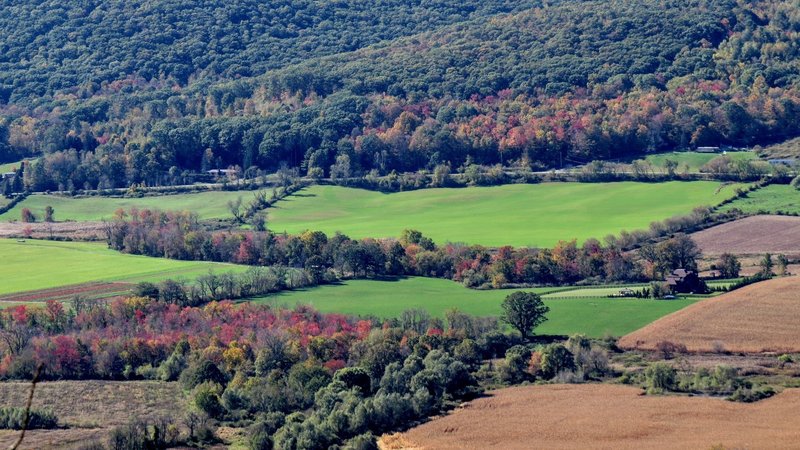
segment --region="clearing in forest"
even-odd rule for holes
[[[381,442],[383,450],[518,449],[574,449],[578,448],[627,449],[796,448],[800,435],[800,419],[796,413],[800,408],[800,389],[789,389],[771,398],[750,404],[730,402],[718,398],[674,396],[643,396],[641,389],[628,386],[597,384],[576,384],[515,387],[492,392],[489,396],[472,401],[451,414],[431,421],[403,433],[382,437]]]
[[[367,190],[330,186],[313,186],[284,199],[268,210],[268,226],[276,232],[299,233],[308,229],[332,233],[339,231],[355,238],[372,237],[398,237],[404,229],[417,229],[438,243],[461,242],[494,246],[511,245],[516,246],[551,247],[561,240],[576,239],[581,242],[592,237],[601,239],[610,234],[647,228],[651,222],[690,213],[694,207],[714,205],[733,195],[736,185],[721,186],[719,182],[696,181],[692,182],[641,183],[635,182],[595,183],[550,183],[485,187],[427,189],[387,194]]]
[[[685,345],[689,351],[705,352],[723,350],[748,353],[770,352],[800,352],[800,276],[773,279],[754,284],[720,296],[702,301],[660,319],[645,327],[623,337],[619,342],[620,347],[631,349],[654,349],[659,342],[668,341]]]

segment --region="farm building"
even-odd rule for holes
[[[720,147],[702,146],[704,147],[698,147],[695,151],[702,153],[716,153],[720,151]]]
[[[672,293],[697,293],[706,291],[703,283],[696,272],[690,270],[680,269],[676,269],[666,278],[666,282]]]

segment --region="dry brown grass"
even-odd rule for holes
[[[32,407],[50,409],[57,415],[60,426],[66,428],[55,430],[34,430],[27,433],[22,448],[34,449],[53,448],[71,448],[93,440],[104,439],[111,428],[125,424],[135,419],[166,417],[179,420],[185,407],[183,394],[178,383],[135,381],[118,382],[104,381],[61,381],[38,383]],[[24,406],[30,383],[16,382],[0,382],[0,406]],[[15,431],[0,430],[0,448],[8,448],[19,434]]]
[[[751,404],[736,403],[714,398],[671,396],[642,396],[640,389],[626,386],[592,385],[556,385],[517,387],[496,391],[489,397],[476,400],[450,415],[431,421],[402,434],[383,438],[381,443],[384,450],[414,449],[418,450],[481,449],[649,449],[708,449],[718,445],[730,448],[764,449],[797,448],[800,444],[800,390],[790,389],[772,398]]]
[[[749,353],[772,352],[800,352],[800,276],[779,278],[754,284],[721,296],[699,302],[660,319],[620,339],[620,348],[651,350],[660,342],[667,341],[685,345],[689,351],[704,352],[724,350]]]
[[[768,215],[750,217],[719,225],[690,235],[705,255],[718,255],[726,252],[736,254],[776,253],[793,254],[800,253],[800,217]]]
[[[30,228],[31,238],[45,239],[51,237],[56,237],[89,240],[101,240],[105,238],[105,225],[101,222],[59,222],[49,223],[41,222],[33,223],[11,222],[0,222],[0,237],[23,237],[26,233],[26,229]]]

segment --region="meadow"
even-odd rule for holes
[[[26,291],[45,289],[92,282],[124,282],[157,281],[169,278],[180,278],[192,279],[211,270],[218,272],[246,270],[246,266],[240,266],[229,264],[181,261],[124,254],[109,249],[102,243],[41,241],[27,240],[23,242],[7,239],[0,239],[0,295]]]
[[[75,198],[63,196],[40,194],[32,195],[4,214],[0,215],[0,221],[19,220],[22,208],[29,208],[37,218],[43,217],[45,207],[50,206],[54,208],[56,221],[70,220],[77,221],[97,221],[111,218],[116,210],[120,208],[127,210],[133,207],[141,209],[159,209],[165,211],[173,210],[177,211],[186,210],[197,213],[201,219],[214,219],[231,217],[227,203],[241,196],[244,205],[252,200],[253,194],[249,192],[235,191],[208,191],[204,192],[135,198],[103,197],[85,197]]]
[[[714,205],[733,195],[736,186],[707,181],[677,182],[661,183],[548,183],[533,185],[511,185],[484,187],[429,189],[388,194],[359,189],[330,186],[313,186],[283,200],[268,210],[268,227],[277,232],[299,233],[307,229],[344,233],[351,237],[397,237],[406,228],[418,229],[436,242],[463,242],[471,244],[551,247],[560,240],[600,238],[623,231],[647,228],[651,222],[690,212],[697,206]]]
[[[792,214],[800,214],[800,191],[788,185],[781,185],[773,184],[749,193],[745,198],[738,199],[722,207],[721,211],[728,211],[734,209],[738,209],[746,213],[753,214],[775,213]]]
[[[321,311],[360,315],[372,315],[384,318],[397,317],[406,309],[424,309],[434,316],[443,318],[446,311],[453,308],[469,314],[481,316],[496,316],[500,314],[502,299],[516,290],[470,290],[453,281],[438,279],[413,277],[387,281],[367,280],[350,280],[339,284],[286,292],[250,300],[275,306],[293,306],[297,304],[308,304]],[[540,293],[551,310],[548,316],[549,320],[537,329],[537,333],[545,334],[566,335],[581,333],[594,337],[601,337],[607,334],[618,336],[631,332],[661,317],[694,303],[695,299],[664,300],[612,299],[601,297],[584,297],[584,293],[578,292],[581,298],[568,298],[570,288],[535,288],[520,290]],[[608,288],[610,292],[618,292],[619,288]]]
[[[0,163],[0,173],[3,173],[10,172],[19,168],[21,164],[22,161],[15,161],[17,162],[5,163]],[[37,160],[39,158],[32,158],[34,159],[30,159],[27,161],[33,162]]]
[[[665,171],[666,166],[665,164],[667,159],[678,162],[678,166],[675,172],[682,173],[686,168],[691,173],[698,173],[701,167],[716,157],[724,156],[720,153],[682,152],[668,152],[666,153],[660,153],[646,156],[645,160],[654,166]],[[758,159],[758,155],[753,152],[744,151],[740,152],[728,152],[724,155],[729,157],[734,161],[743,160],[751,160]]]

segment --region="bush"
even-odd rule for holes
[[[225,412],[225,409],[222,405],[220,399],[221,388],[219,385],[212,382],[205,382],[196,386],[193,393],[194,401],[195,406],[201,411],[207,414],[212,418],[219,418],[223,416]]]
[[[26,408],[18,407],[2,407],[0,410],[0,429],[7,429],[20,430],[25,427],[25,420]],[[29,421],[26,429],[52,429],[57,427],[57,417],[49,410],[31,409],[29,415]]]
[[[112,450],[119,450],[164,449],[172,447],[177,443],[178,434],[178,430],[175,425],[164,419],[148,421],[138,420],[124,426],[116,428],[111,432],[109,439],[109,448]]]
[[[550,344],[543,349],[541,359],[541,373],[543,378],[547,379],[551,379],[561,372],[566,371],[573,372],[576,368],[573,353],[568,350],[563,344]]]
[[[727,399],[731,401],[744,402],[748,403],[758,401],[775,395],[775,390],[771,387],[768,386],[760,389],[753,389],[742,387],[739,388]]]
[[[650,365],[645,371],[646,384],[648,393],[660,393],[671,390],[675,390],[676,384],[676,372],[674,368],[667,364],[662,362],[657,362],[657,363]]]

